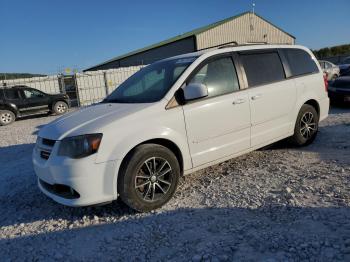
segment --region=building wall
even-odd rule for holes
[[[142,65],[146,65],[162,59],[178,55],[195,51],[195,41],[193,36],[188,38],[184,39],[168,44],[137,54],[115,61],[113,61],[104,65],[95,67],[88,71],[103,70],[107,70],[113,68],[125,67]]]
[[[223,24],[197,35],[197,44],[198,50],[210,48],[214,46],[219,46],[226,43],[236,42],[239,44],[262,42],[273,44],[294,44],[295,39],[276,27],[257,16],[250,13],[248,13],[238,18]]]

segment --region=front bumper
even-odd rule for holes
[[[74,207],[95,205],[112,201],[117,198],[117,186],[116,182],[117,174],[117,161],[110,161],[102,163],[95,163],[95,155],[81,159],[73,159],[57,156],[57,150],[60,142],[56,142],[47,160],[43,158],[41,153],[41,149],[37,144],[34,149],[32,158],[34,169],[38,179],[38,186],[43,193],[55,201],[61,204]]]

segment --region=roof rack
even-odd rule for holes
[[[228,48],[235,47],[245,46],[260,45],[265,45],[269,44],[265,42],[263,43],[253,43],[237,44],[232,44],[220,46],[219,45],[218,49]]]

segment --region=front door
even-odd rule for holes
[[[234,154],[247,149],[250,147],[250,111],[248,95],[248,90],[240,90],[240,87],[234,63],[231,56],[212,59],[200,65],[196,72],[187,83],[198,83],[206,85],[208,89],[208,97],[190,102],[186,103],[183,108],[186,124],[188,140],[193,166],[196,167]]]
[[[22,111],[34,111],[46,109],[48,108],[49,98],[47,95],[38,90],[29,88],[23,88],[22,91],[22,96],[25,102],[26,106],[26,108]]]

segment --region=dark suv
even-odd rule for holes
[[[25,86],[15,86],[11,88],[0,87],[0,125],[7,125],[13,122],[19,117],[30,115],[41,112],[48,112],[56,114],[62,114],[66,113],[69,107],[69,99],[67,95],[63,94],[59,94],[55,95],[47,94],[43,92],[36,89]]]

